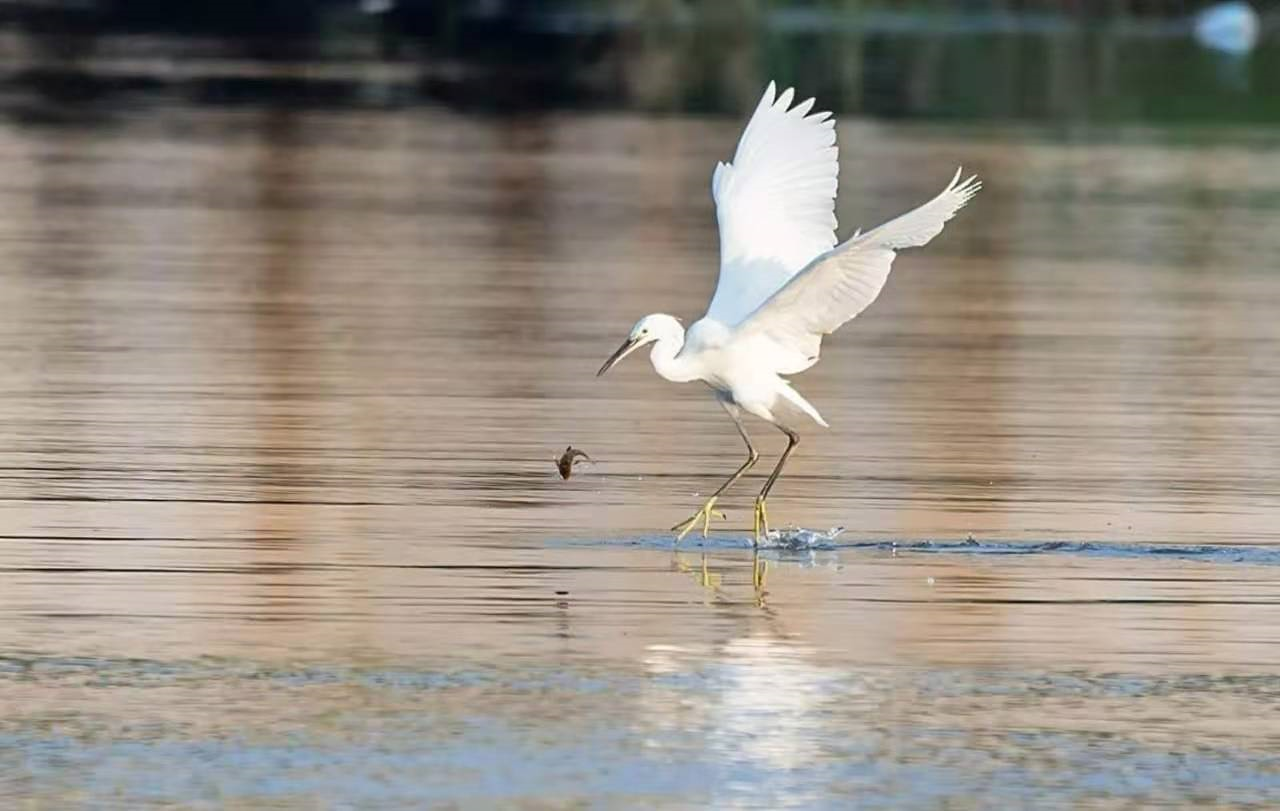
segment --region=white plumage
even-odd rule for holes
[[[737,324],[813,259],[836,244],[834,204],[837,190],[838,160],[834,122],[829,113],[806,115],[814,103],[812,99],[787,111],[794,94],[790,88],[775,100],[775,86],[771,82],[742,136],[731,164],[718,163],[711,184],[720,234],[720,278],[706,316],[727,325]]]
[[[764,501],[798,439],[790,411],[798,411],[826,427],[823,417],[782,376],[807,370],[818,360],[822,338],[856,316],[874,301],[885,284],[897,250],[926,244],[982,186],[975,176],[962,181],[959,170],[939,196],[898,218],[837,245],[834,203],[837,189],[838,159],[834,122],[829,113],[810,113],[814,99],[791,106],[795,93],[789,88],[779,96],[772,81],[743,132],[732,163],[718,163],[711,181],[720,235],[720,270],[717,286],[706,314],[685,332],[674,317],[658,313],[639,320],[625,342],[599,370],[601,375],[633,350],[652,342],[651,362],[661,377],[677,382],[700,380],[708,384],[735,423],[748,448],[748,459],[690,520],[677,526],[681,538],[702,520],[704,536],[718,496],[751,467],[758,458],[739,416],[744,411],[776,425],[790,437],[786,450],[756,500],[755,540],[768,529]]]

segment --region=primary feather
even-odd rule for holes
[[[739,323],[820,254],[836,245],[834,203],[837,189],[838,159],[834,122],[826,112],[811,113],[813,98],[792,107],[793,88],[776,95],[776,86],[771,81],[742,135],[732,162],[718,164],[711,180],[720,237],[720,274],[706,317],[728,327]]]
[[[822,338],[859,314],[876,299],[887,279],[897,249],[924,245],[942,231],[944,225],[982,187],[975,175],[962,182],[959,169],[949,185],[935,198],[915,209],[868,232],[860,234],[815,259],[739,324],[732,336],[753,346],[757,352],[774,358],[777,373],[790,374],[805,370],[817,361]]]

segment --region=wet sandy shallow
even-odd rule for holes
[[[161,108],[88,127],[0,132],[0,435],[0,796],[46,807],[559,807],[563,806],[1036,807],[1271,806],[1280,795],[1277,646],[1277,327],[1279,170],[1263,134],[1224,133],[1215,143],[1166,145],[1141,132],[1086,146],[1017,132],[844,124],[843,231],[880,220],[931,194],[961,160],[988,179],[987,189],[927,252],[903,255],[881,300],[825,346],[823,363],[795,382],[834,427],[808,433],[769,510],[776,522],[845,529],[839,548],[768,555],[765,587],[755,588],[743,527],[761,472],[726,502],[734,532],[672,551],[663,532],[741,460],[735,432],[703,391],[661,383],[638,358],[598,382],[593,372],[637,317],[660,309],[695,318],[714,280],[715,245],[706,182],[739,122],[610,116],[471,119],[431,110],[369,114]],[[552,460],[570,442],[598,461],[562,482]],[[755,426],[768,463],[783,443]]]

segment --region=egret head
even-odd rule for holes
[[[596,376],[601,376],[625,357],[644,345],[667,338],[682,340],[683,330],[678,320],[672,316],[663,314],[652,314],[646,316],[636,323],[626,340],[600,368]]]

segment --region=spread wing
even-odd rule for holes
[[[836,244],[834,202],[837,189],[838,162],[834,121],[827,112],[811,113],[813,98],[792,107],[793,88],[776,97],[775,83],[770,83],[743,133],[731,164],[719,163],[711,179],[720,236],[720,273],[707,317],[728,325],[736,325],[815,258]]]
[[[945,223],[982,187],[975,175],[961,182],[959,169],[949,185],[935,198],[921,206],[866,233],[860,234],[818,257],[753,312],[736,329],[737,336],[752,344],[763,356],[772,358],[778,372],[786,375],[806,369],[817,361],[822,335],[829,334],[861,312],[875,300],[885,283],[898,249],[924,245],[941,232]]]

